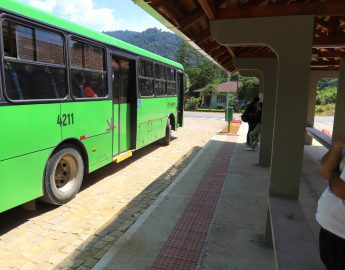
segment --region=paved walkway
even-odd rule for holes
[[[95,270],[104,269],[138,270],[143,269],[205,269],[209,270],[236,269],[242,270],[275,269],[274,250],[266,246],[263,241],[266,219],[267,208],[269,169],[257,166],[258,152],[245,151],[245,140],[246,128],[244,124],[240,129],[238,137],[230,137],[226,135],[218,135],[214,137],[160,197],[144,214],[105,255],[93,269]],[[311,146],[306,146],[300,200],[316,240],[319,228],[314,219],[316,203],[326,184],[318,175],[319,160],[326,150],[321,146],[317,144]]]
[[[171,145],[167,147],[156,144],[151,145],[134,153],[133,157],[118,164],[111,164],[91,174],[74,200],[63,206],[59,207],[39,204],[37,211],[24,211],[19,207],[0,214],[0,269],[38,270],[59,269],[91,269],[99,260],[118,240],[167,187],[197,153],[224,124],[224,121],[211,121],[185,118],[185,126],[174,133]],[[193,136],[193,140],[189,139]]]

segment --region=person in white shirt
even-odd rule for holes
[[[319,239],[320,257],[328,270],[345,270],[345,168],[345,134],[335,140],[330,149],[321,160],[320,172],[322,177],[327,179],[329,184],[318,201],[318,207],[316,215],[316,218],[321,227],[320,232]]]

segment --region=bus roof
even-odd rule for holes
[[[90,38],[109,45],[115,46],[130,52],[162,62],[180,69],[184,69],[182,65],[176,62],[153,53],[128,43],[117,39],[110,36],[75,23],[69,21],[46,12],[30,6],[26,4],[18,2],[14,0],[0,0],[0,8],[11,12],[17,14],[36,20],[40,21],[47,24],[66,30],[70,32]]]

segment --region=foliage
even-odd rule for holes
[[[179,46],[176,52],[175,57],[176,61],[180,63],[184,66],[185,69],[188,69],[192,67],[197,67],[202,65],[204,60],[204,57],[187,43],[188,42],[182,41]]]
[[[233,108],[235,112],[239,112],[240,110],[240,103],[238,98],[236,94],[232,93],[229,96],[229,106]]]
[[[325,78],[321,79],[318,83],[317,88],[318,91],[322,90],[321,91],[327,88],[332,87],[337,87],[338,85],[338,79],[332,79]]]
[[[190,97],[185,104],[185,110],[188,111],[195,111],[198,107],[200,103],[200,98]]]
[[[226,72],[218,66],[213,63],[202,55],[196,50],[187,43],[182,41],[176,53],[176,61],[180,62],[185,68],[185,74],[189,75],[190,83],[190,89],[187,95],[192,96],[196,96],[199,94],[192,91],[194,90],[204,88],[208,85],[214,85],[223,82],[227,81],[227,72]]]
[[[334,103],[336,102],[337,92],[337,87],[328,87],[326,88],[321,90],[321,89],[317,91],[316,102],[317,105],[323,105],[327,104]]]
[[[217,104],[216,109],[224,109],[224,105],[220,104]]]
[[[253,98],[259,95],[259,81],[257,78],[253,77],[240,77],[242,85],[240,89],[238,90],[237,97],[243,103],[247,103],[253,100]]]
[[[324,105],[316,105],[315,108],[315,113],[319,115],[330,116],[330,115],[334,115],[335,109],[335,104],[328,104]]]
[[[178,49],[181,42],[182,42],[182,38],[175,34],[168,32],[166,32],[156,28],[150,28],[142,32],[126,31],[115,31],[103,32],[106,34],[145,49],[152,52],[162,56],[170,59],[175,60],[175,55]]]

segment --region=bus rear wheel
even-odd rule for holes
[[[171,138],[171,128],[170,119],[168,119],[166,127],[165,136],[166,137],[164,137],[160,140],[161,144],[166,145],[166,146],[170,144]]]
[[[44,194],[43,201],[51,204],[60,205],[66,203],[75,197],[80,188],[83,179],[84,173],[84,165],[83,160],[78,150],[72,145],[66,145],[65,147],[61,148],[52,155],[47,164],[44,179]]]

